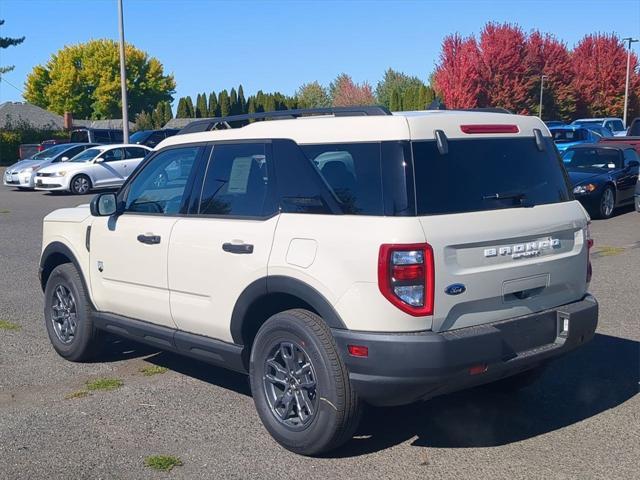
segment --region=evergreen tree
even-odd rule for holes
[[[231,115],[236,115],[239,113],[238,108],[239,107],[238,102],[238,96],[236,91],[233,87],[230,92],[230,111]]]
[[[0,37],[0,49],[5,49],[11,46],[15,46],[21,44],[25,39],[24,35],[23,37],[17,38],[4,37]],[[0,75],[11,71],[15,68],[12,64],[11,66],[0,67]],[[4,25],[4,20],[0,20],[0,26]]]
[[[205,93],[201,93],[203,94],[198,94],[197,98],[195,114],[196,118],[202,118],[207,117],[208,113],[207,99]]]
[[[147,112],[143,111],[136,116],[135,121],[135,131],[145,130],[149,130],[154,128],[152,117],[152,115],[149,115]]]
[[[218,107],[217,96],[214,90],[209,95],[208,109],[208,113],[209,117],[216,117],[220,116],[219,105]]]
[[[402,111],[402,103],[400,95],[400,91],[397,87],[392,90],[389,106],[390,111]]]
[[[224,117],[230,115],[231,107],[229,95],[226,89],[225,89],[220,92],[218,99],[218,102],[220,110],[220,116]]]
[[[185,100],[187,113],[187,117],[190,118],[195,118],[195,111],[192,99],[190,96],[187,96]]]
[[[247,113],[251,114],[256,112],[255,96],[250,96],[248,99],[247,106]],[[248,121],[252,122],[255,120],[250,120]]]
[[[238,90],[238,98],[239,112],[240,114],[247,113],[247,103],[244,94],[243,88],[241,84],[240,83]]]
[[[188,108],[186,102],[186,97],[181,97],[178,102],[178,104],[176,114],[176,118],[188,118],[189,116]]]

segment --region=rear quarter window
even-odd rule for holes
[[[413,151],[417,214],[422,215],[458,213],[540,205],[568,201],[572,199],[565,170],[553,144],[546,138],[544,151],[538,150],[534,138],[517,138],[448,140],[448,154],[440,154],[435,141],[413,142]]]

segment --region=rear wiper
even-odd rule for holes
[[[509,199],[522,200],[527,196],[523,193],[519,192],[514,193],[508,192],[503,192],[501,193],[496,193],[488,195],[483,195],[483,200],[500,200]]]

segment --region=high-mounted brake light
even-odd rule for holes
[[[470,125],[460,125],[461,132],[468,134],[492,134],[515,133],[519,133],[519,128],[517,125],[503,124],[474,124]]]
[[[424,316],[433,314],[434,304],[434,263],[432,247],[426,243],[420,244],[384,244],[380,247],[378,263],[378,282],[381,293],[394,305],[403,311],[414,316]]]

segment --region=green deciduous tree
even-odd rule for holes
[[[299,108],[318,108],[329,107],[331,104],[331,100],[328,92],[326,88],[322,86],[319,82],[314,81],[302,85],[298,90],[296,94],[298,102]]]
[[[120,82],[118,44],[111,40],[93,40],[86,43],[67,46],[55,53],[45,65],[36,66],[26,79],[24,98],[30,102],[57,113],[72,112],[77,118],[119,118],[121,114]],[[175,88],[175,81],[172,75],[165,75],[162,64],[155,58],[127,43],[126,48],[126,57],[128,104],[129,114],[133,116],[142,111],[151,111],[161,101],[171,101]]]
[[[5,49],[11,46],[15,46],[21,44],[25,39],[25,37],[16,38],[4,37],[0,36],[0,49]],[[12,64],[11,66],[0,66],[0,75],[11,71],[15,68]],[[0,26],[4,25],[4,20],[0,20]]]

